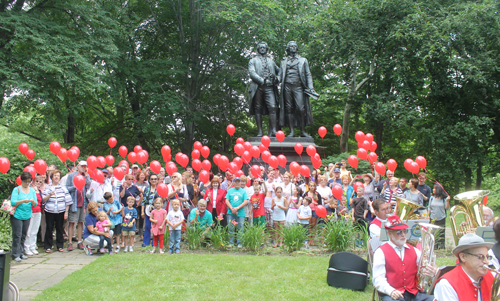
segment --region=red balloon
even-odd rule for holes
[[[289,168],[291,172],[294,176],[298,176],[298,175],[300,172],[300,165],[296,162],[294,161],[290,163]]]
[[[199,153],[201,152],[196,149],[194,149],[191,154],[192,159],[199,159],[201,154]]]
[[[218,163],[220,169],[224,171],[228,170],[227,169],[227,165],[228,167],[229,162],[228,158],[226,156],[222,155],[222,157],[221,155],[218,161],[219,165]]]
[[[358,181],[357,180],[354,184],[353,182],[353,188],[355,193],[357,193],[357,189],[359,186],[363,186],[363,183]]]
[[[317,205],[315,211],[316,213],[319,218],[326,218],[327,216],[327,212],[326,208],[322,205]]]
[[[23,172],[28,172],[32,175],[33,181],[36,175],[36,169],[34,167],[30,166],[26,166],[23,170]]]
[[[488,195],[486,195],[483,199],[483,205],[486,206],[488,202]]]
[[[383,175],[385,175],[386,171],[386,166],[381,162],[377,162],[375,165],[375,170],[378,174]]]
[[[370,146],[370,150],[371,152],[375,152],[377,148],[377,143],[374,141],[372,141]]]
[[[199,172],[200,171],[202,166],[201,164],[202,164],[200,160],[198,159],[194,159],[191,164],[191,165],[195,171]]]
[[[28,160],[33,160],[33,159],[35,156],[35,151],[31,149],[29,149],[26,153],[26,158],[27,156]]]
[[[368,157],[367,151],[363,148],[359,148],[357,151],[357,156],[362,160],[367,160],[367,155]]]
[[[233,160],[233,162],[237,164],[238,169],[241,169],[243,165],[243,160],[239,157],[235,157]]]
[[[45,161],[41,159],[39,159],[34,162],[34,167],[37,173],[42,175],[43,173],[44,175],[47,169],[47,165]]]
[[[22,183],[22,181],[19,175],[16,179],[16,183],[19,187]]]
[[[0,172],[5,174],[6,173],[7,173],[10,168],[10,162],[7,158],[3,157],[0,157]]]
[[[206,171],[210,171],[211,169],[211,162],[208,160],[204,160],[202,163],[202,169]]]
[[[316,149],[314,145],[308,145],[306,148],[306,153],[311,157],[315,155],[316,153]]]
[[[69,149],[75,151],[77,154],[77,158],[80,154],[80,150],[77,146],[73,146]]]
[[[110,166],[112,166],[114,164],[115,160],[115,159],[112,155],[108,155],[107,157],[106,155],[105,161],[106,159],[106,164]]]
[[[387,168],[391,171],[394,172],[397,167],[397,162],[393,159],[389,159],[386,164],[387,164]]]
[[[29,147],[27,143],[20,143],[18,148],[21,154],[26,155],[29,149]]]
[[[75,149],[71,149],[67,151],[67,155],[68,159],[72,162],[75,162],[78,158],[78,153]]]
[[[271,155],[268,160],[268,164],[274,169],[278,168],[279,162],[276,156]]]
[[[365,139],[365,135],[362,131],[358,131],[357,133],[356,131],[355,138],[358,143],[364,141]]]
[[[301,165],[300,168],[300,174],[305,177],[310,177],[310,171],[309,167],[305,165]]]
[[[141,146],[140,145],[136,145],[134,148],[134,152],[137,154],[141,151],[143,150]]]
[[[252,156],[252,157],[257,158],[259,158],[260,154],[260,151],[258,147],[256,146],[252,146],[252,150],[251,148],[250,152]]]
[[[57,155],[59,152],[61,148],[60,144],[56,141],[54,141],[50,143],[49,148],[51,152],[55,155]]]
[[[405,169],[411,173],[412,172],[411,165],[413,162],[413,160],[408,158],[408,160],[407,158],[404,162],[404,165]]]
[[[294,148],[296,152],[299,156],[302,154],[303,150],[303,145],[300,143],[296,143],[294,147]]]
[[[320,168],[322,164],[322,161],[319,157],[319,159],[315,157],[313,157],[311,158],[315,160],[312,161],[313,166],[315,169],[319,169]]]
[[[177,172],[177,167],[175,163],[171,161],[167,163],[166,168],[167,173],[171,176],[173,173]]]
[[[370,141],[364,140],[361,145],[362,145],[362,148],[368,151],[370,149],[371,143],[369,142]]]
[[[137,158],[137,156],[135,152],[130,152],[127,157],[129,161],[133,164],[136,162]]]
[[[89,169],[93,170],[97,168],[98,164],[97,158],[94,156],[89,156],[87,159],[87,165]]]
[[[370,152],[368,155],[368,161],[372,164],[376,162],[378,158],[378,155],[374,152]]]
[[[265,146],[266,148],[269,147],[271,141],[269,137],[266,135],[264,135],[261,139],[261,144]]]
[[[208,158],[208,157],[210,153],[210,148],[207,146],[203,146],[200,151],[201,154],[205,159]]]
[[[121,160],[118,165],[120,166],[125,165],[126,167],[126,173],[128,173],[129,169],[129,165],[128,161],[124,160]]]
[[[233,136],[235,132],[235,128],[234,125],[230,124],[226,127],[226,129],[227,133],[231,136]]]
[[[268,163],[268,159],[270,158],[271,154],[270,152],[266,150],[267,151],[262,152],[261,155],[263,161],[267,163]]]
[[[63,162],[65,162],[67,159],[68,158],[67,151],[65,148],[61,148],[57,156],[58,156],[59,159]]]
[[[101,170],[98,169],[94,171],[94,178],[97,182],[102,184],[102,182],[103,184],[105,179],[104,174]]]
[[[413,171],[410,171],[414,174],[418,174],[420,170],[420,168],[418,164],[419,163],[413,162],[411,164],[411,170]]]
[[[374,138],[372,134],[371,133],[367,133],[365,136],[365,140],[367,140],[370,144],[371,146],[371,144],[374,140]]]
[[[260,144],[258,148],[259,148],[260,153],[261,153],[266,150],[267,150],[267,147],[262,144]]]
[[[161,153],[163,157],[166,157],[171,154],[171,150],[169,146],[168,145],[164,145],[161,149]]]
[[[208,172],[204,170],[202,170],[199,174],[199,178],[201,182],[205,184],[209,182],[209,179],[210,177]]]
[[[254,176],[252,177],[258,178],[260,177],[261,171],[260,167],[256,165],[253,165],[250,170],[252,175]]]
[[[121,155],[124,159],[127,156],[128,150],[126,146],[120,146],[119,151],[120,157]]]
[[[175,161],[180,164],[179,161],[180,163],[181,159],[182,154],[183,153],[179,152],[175,155]]]
[[[236,144],[234,148],[235,153],[239,156],[241,156],[245,150],[245,149],[244,145],[240,144]]]
[[[340,124],[335,124],[333,128],[333,130],[336,135],[340,136],[342,132],[342,128]]]
[[[236,144],[244,144],[245,140],[242,138],[240,137],[236,139]]]
[[[359,162],[357,157],[354,155],[350,155],[348,158],[348,162],[350,166],[356,169],[358,165]]]
[[[318,129],[318,133],[321,138],[325,138],[323,137],[327,134],[327,130],[326,127],[322,126]]]
[[[219,164],[219,162],[218,162],[221,156],[220,154],[216,154],[215,156],[214,154],[213,160],[214,164],[218,166]]]
[[[426,157],[421,156],[417,156],[415,161],[419,166],[420,168],[425,169],[427,164],[427,162],[425,158]]]
[[[168,155],[163,157],[163,160],[166,162],[172,161],[171,160],[172,157],[171,154]]]
[[[140,151],[144,154],[145,158],[145,160],[143,161],[144,162],[139,164],[143,164],[147,162],[149,157],[149,153],[145,150]]]
[[[169,190],[167,185],[163,183],[161,183],[157,185],[157,191],[159,196],[163,198],[167,198],[169,193]]]
[[[245,164],[249,164],[250,160],[251,162],[252,156],[249,151],[244,151],[244,152],[241,157],[243,161]]]
[[[110,137],[108,140],[108,144],[110,148],[114,148],[115,147],[117,143],[117,139],[114,137]]]
[[[181,156],[181,161],[180,163],[182,167],[186,168],[189,162],[189,157],[187,155],[183,154]]]
[[[100,168],[104,168],[106,165],[106,160],[103,156],[99,156],[97,157],[98,167]]]
[[[311,157],[314,158],[316,160],[321,160],[321,158],[319,154],[317,153],[313,156]]]
[[[154,160],[152,161],[151,161],[149,166],[150,166],[151,171],[152,171],[157,174],[159,174],[161,170],[161,166],[160,162],[159,162],[155,160]]]
[[[83,189],[86,183],[86,180],[82,175],[78,174],[73,179],[73,183],[76,188],[76,189],[80,190],[84,190]]]
[[[234,162],[230,162],[227,167],[228,170],[233,174],[234,174],[239,170],[238,165]]]
[[[250,151],[252,147],[252,144],[249,142],[244,142],[244,143],[243,145],[246,151]]]
[[[280,143],[283,142],[283,141],[285,137],[285,136],[284,132],[280,130],[281,131],[277,131],[276,133],[276,137],[277,139]]]
[[[339,200],[340,200],[343,194],[343,190],[340,184],[335,184],[332,188],[332,193],[335,198]]]
[[[240,177],[244,175],[244,172],[242,170],[238,170],[234,175],[236,176],[234,177]]]
[[[286,166],[287,160],[286,156],[285,156],[281,154],[277,156],[278,162],[281,167],[285,168]]]
[[[203,146],[201,142],[197,141],[196,142],[195,141],[193,145],[194,149],[195,149],[200,151],[202,147]]]

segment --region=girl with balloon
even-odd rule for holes
[[[312,217],[311,217],[309,225],[310,229],[310,240],[309,244],[312,246],[316,245],[314,243],[315,230],[318,219],[319,218],[315,211],[317,206],[323,204],[321,195],[316,191],[317,186],[315,182],[310,181],[308,185],[308,190],[304,193],[303,197],[309,197],[312,199],[312,203],[309,206],[312,212]]]

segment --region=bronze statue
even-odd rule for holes
[[[284,126],[288,125],[290,129],[290,133],[288,137],[294,137],[294,126],[300,126],[301,132],[300,137],[312,137],[305,132],[305,126],[313,124],[313,119],[309,97],[318,98],[319,96],[314,90],[312,78],[307,59],[297,54],[298,48],[296,41],[290,41],[287,45],[286,51],[288,56],[281,61],[279,76],[279,82],[281,82],[281,87],[279,121],[280,126]]]
[[[249,102],[250,114],[255,116],[258,129],[257,137],[261,137],[263,135],[262,126],[262,116],[269,114],[269,131],[268,135],[274,137],[276,136],[277,123],[277,116],[279,109],[277,99],[278,101],[278,91],[277,89],[279,68],[276,65],[268,53],[269,48],[266,42],[262,42],[257,45],[258,54],[250,60],[248,69],[251,80],[249,91]]]

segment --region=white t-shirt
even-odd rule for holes
[[[218,188],[217,190],[215,189],[213,189],[212,196],[213,209],[214,208],[216,208],[217,192]]]
[[[167,215],[167,220],[173,224],[178,223],[184,220],[184,216],[181,210],[176,211],[172,210],[170,210]],[[182,224],[180,224],[174,229],[177,230],[181,230],[182,226]],[[169,230],[174,230],[169,224]]]
[[[289,185],[285,185],[284,181],[280,186],[283,188],[283,195],[289,197],[292,195],[294,184],[293,185],[290,181],[288,184]]]
[[[327,187],[329,186],[322,187],[318,185],[316,189],[316,191],[320,194],[322,198],[326,197],[327,198],[326,200],[330,199],[333,196],[331,188]],[[323,204],[325,201],[325,199],[323,199]]]
[[[309,206],[307,206],[301,205],[298,210],[298,213],[300,217],[307,217],[312,216],[312,212]],[[298,222],[301,224],[309,224],[309,219],[298,219]]]

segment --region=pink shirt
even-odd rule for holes
[[[108,223],[108,221],[106,220],[102,221],[103,222],[99,221],[96,223],[96,227],[99,232],[105,232],[104,227],[103,225]]]
[[[164,209],[159,209],[161,210],[154,209],[151,213],[150,219],[156,220],[157,221],[156,225],[155,223],[151,223],[151,231],[153,234],[155,236],[164,234],[165,228],[165,224],[164,227],[160,230],[159,228],[163,223],[166,217],[167,213],[168,212]]]

